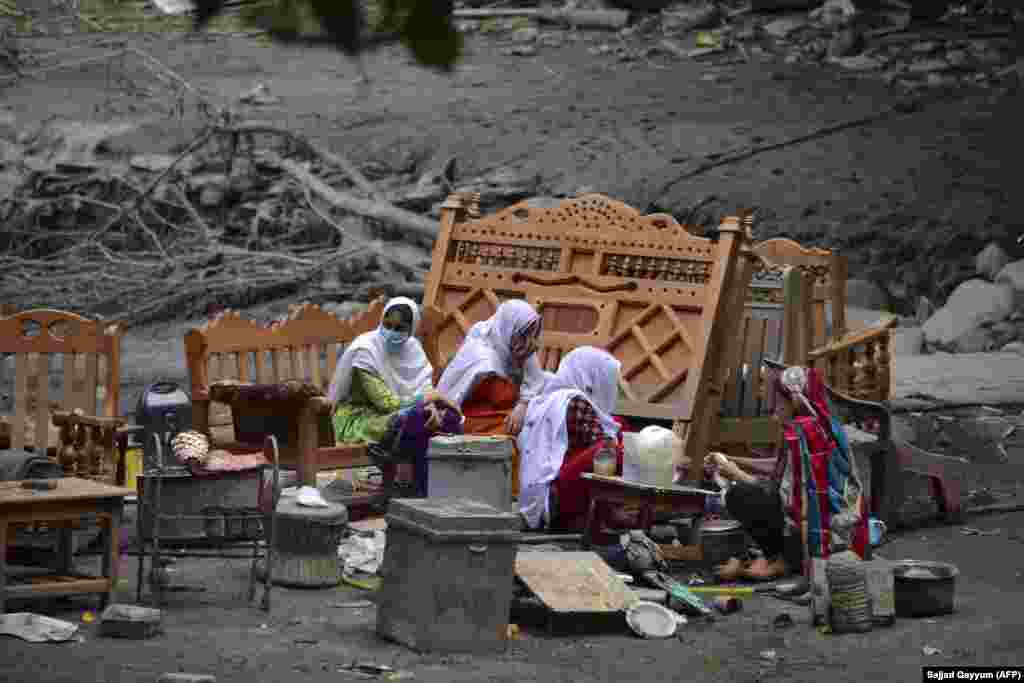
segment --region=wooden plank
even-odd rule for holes
[[[768,320],[757,320],[748,333],[745,343],[744,358],[748,366],[748,374],[743,399],[743,408],[737,415],[752,417],[760,414],[759,400],[761,384],[761,367],[764,357],[768,325]]]
[[[310,380],[313,385],[317,387],[323,387],[321,363],[321,354],[323,350],[323,345],[311,345],[308,349],[308,363],[310,370]]]
[[[85,377],[83,386],[84,398],[84,410],[87,415],[96,415],[96,395],[99,378],[98,371],[98,355],[95,353],[87,353],[85,356]]]
[[[716,445],[740,444],[749,447],[762,447],[773,446],[778,443],[782,433],[782,426],[776,417],[766,417],[748,418],[722,418],[717,427],[717,435],[714,441]]]
[[[250,383],[250,351],[239,351],[235,356],[235,361],[237,376],[239,381],[245,383]]]
[[[262,349],[257,349],[254,353],[255,375],[257,383],[266,383],[268,380],[268,376],[269,372],[267,366],[266,352]]]
[[[25,445],[25,427],[28,414],[28,381],[31,370],[28,353],[17,353],[15,359],[14,415],[11,424],[11,448],[16,449],[23,449]]]
[[[290,355],[284,349],[274,349],[271,353],[273,361],[272,365],[273,369],[272,381],[280,383],[286,379],[290,364]]]
[[[50,372],[50,353],[40,353],[36,359],[35,375],[38,381],[37,385],[35,419],[35,436],[34,443],[37,453],[46,453],[49,446],[50,416],[49,396]]]
[[[343,346],[342,344],[331,344],[327,346],[326,360],[327,362],[327,371],[325,379],[328,385],[332,381],[337,368],[337,365]]]
[[[75,501],[91,499],[117,498],[136,494],[133,489],[113,486],[87,479],[72,477],[56,479],[57,488],[43,491],[24,489],[19,481],[8,481],[0,482],[0,506],[15,505],[32,508],[36,503],[47,504],[63,501]]]
[[[614,613],[623,611],[638,600],[635,595],[595,552],[547,552],[518,552],[516,559],[516,574],[549,610],[558,613]]]

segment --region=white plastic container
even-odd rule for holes
[[[680,446],[680,440],[671,430],[658,426],[649,426],[637,433],[627,432],[623,434],[624,455],[623,466],[623,479],[659,486],[669,486],[673,484],[674,470],[673,460],[675,449]]]
[[[503,511],[515,511],[512,499],[512,464],[514,440],[507,436],[465,436],[439,436],[431,438],[427,456],[429,465],[427,490],[428,498],[467,498],[482,502]]]

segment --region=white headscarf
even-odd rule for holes
[[[605,434],[613,439],[618,435],[619,427],[612,417],[616,404],[621,363],[606,351],[593,347],[586,346],[574,349],[562,359],[557,373],[548,381],[543,394],[530,402],[522,430],[517,439],[520,455],[520,485],[519,508],[531,528],[537,528],[543,519],[549,516],[548,496],[551,482],[557,477],[569,445],[566,415],[570,399],[581,396],[590,403],[599,417]]]
[[[333,402],[343,401],[350,396],[354,368],[364,370],[380,377],[385,383],[401,400],[405,401],[430,388],[433,369],[418,339],[414,336],[420,317],[419,308],[415,302],[405,297],[397,297],[389,300],[384,309],[380,326],[375,330],[360,335],[347,347],[338,364],[328,391],[328,399]],[[381,331],[383,327],[383,320],[393,307],[405,305],[412,311],[412,330],[409,338],[398,352],[392,353],[387,350]]]
[[[509,379],[512,374],[513,362],[509,344],[514,336],[539,319],[539,315],[530,304],[521,300],[510,300],[501,303],[493,316],[472,326],[457,353],[445,369],[438,384],[438,390],[456,405],[461,406],[468,397],[478,378],[488,374],[496,374]],[[522,383],[520,389],[520,401],[528,400],[541,392],[546,379],[545,374],[541,369],[535,353],[524,361]]]

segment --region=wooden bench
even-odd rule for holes
[[[302,483],[315,486],[317,471],[373,465],[363,444],[335,444],[330,418],[330,403],[325,395],[342,349],[361,334],[378,327],[385,301],[377,300],[363,313],[344,320],[312,304],[296,305],[285,319],[265,327],[230,310],[185,334],[185,345],[193,407],[193,429],[212,434],[216,447],[263,452],[261,443],[233,443],[236,436],[252,430],[252,420],[262,421],[264,430],[278,437],[281,465],[297,468]],[[246,399],[239,387],[246,384],[287,385],[268,401]]]
[[[604,347],[622,362],[618,413],[625,417],[672,421],[684,442],[682,462],[703,458],[712,439],[731,359],[738,347],[743,305],[756,258],[747,249],[750,219],[728,218],[720,225],[717,241],[693,235],[666,214],[644,216],[631,207],[601,195],[586,195],[572,200],[526,200],[485,218],[477,217],[476,196],[451,195],[442,207],[441,226],[425,288],[425,346],[437,373],[449,362],[471,325],[492,315],[503,299],[523,298],[538,310],[544,322],[538,358],[544,370],[555,371],[563,354],[583,344]]]
[[[36,308],[0,318],[0,393],[5,395],[4,415],[0,415],[0,448],[26,449],[56,457],[67,477],[86,478],[113,485],[117,478],[117,443],[120,430],[127,421],[118,416],[120,384],[120,352],[123,329],[118,325],[88,319],[69,312]]]

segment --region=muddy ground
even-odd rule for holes
[[[376,608],[353,608],[344,604],[374,596],[350,587],[314,590],[274,589],[271,615],[245,605],[246,563],[235,560],[180,560],[176,581],[205,591],[171,593],[165,608],[164,635],[145,642],[101,638],[95,624],[82,624],[83,643],[31,645],[11,638],[1,642],[0,679],[12,683],[153,683],[163,671],[215,674],[219,683],[287,683],[299,680],[311,683],[360,680],[342,669],[357,661],[388,665],[421,682],[490,681],[494,683],[576,681],[823,681],[918,681],[925,665],[1020,666],[1022,620],[1017,599],[1006,599],[1024,590],[1024,543],[1019,531],[1024,513],[969,519],[968,524],[992,535],[966,535],[957,527],[930,527],[899,535],[877,551],[881,557],[948,561],[958,565],[957,610],[953,615],[922,619],[898,619],[895,625],[866,634],[822,635],[809,624],[809,610],[769,597],[746,598],[741,613],[721,617],[712,625],[687,624],[673,639],[644,641],[631,635],[620,617],[602,623],[586,618],[566,618],[549,634],[541,617],[516,614],[523,635],[502,655],[457,655],[419,654],[375,636]],[[83,600],[53,606],[53,616],[79,622],[93,603]],[[118,600],[134,602],[135,559],[125,559],[126,579]],[[789,613],[795,625],[782,631],[772,626],[779,613]]]

